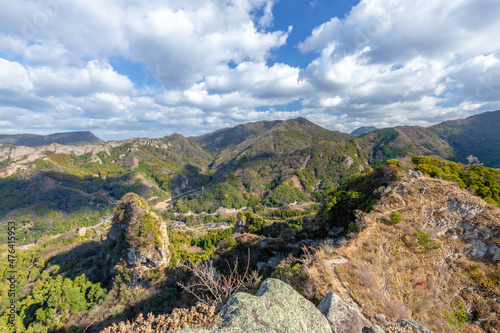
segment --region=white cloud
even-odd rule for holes
[[[16,62],[11,62],[7,60],[0,58],[0,93],[3,91],[16,93],[23,92],[27,92],[32,89],[32,85],[29,74],[25,68],[20,64]]]
[[[438,1],[427,2],[404,0],[362,0],[345,19],[334,18],[316,28],[306,40],[298,45],[302,52],[316,52],[320,54],[301,74],[301,79],[309,81],[318,91],[305,99],[304,106],[320,108],[327,106],[332,99],[339,101],[338,105],[331,105],[329,112],[336,114],[346,114],[351,118],[364,118],[369,121],[378,117],[384,117],[387,125],[408,124],[430,124],[447,119],[470,115],[488,107],[485,101],[500,101],[500,82],[495,82],[500,73],[500,66],[496,55],[500,49],[500,41],[496,36],[500,28],[500,23],[496,18],[500,13],[500,2],[487,0],[482,1],[464,0],[452,2]]]
[[[195,134],[242,122],[304,116],[329,128],[348,131],[360,125],[389,126],[404,124],[426,125],[500,107],[500,40],[497,36],[500,29],[500,2],[496,0],[421,1],[405,0],[363,0],[342,19],[334,18],[316,27],[298,47],[301,52],[310,52],[316,58],[301,68],[273,61],[272,54],[285,45],[292,30],[282,31],[273,28],[275,0],[240,0],[234,1],[204,0],[175,1],[135,0],[110,0],[105,2],[94,0],[21,0],[1,3],[0,12],[0,108],[17,111],[19,116],[2,119],[0,126],[39,131],[88,129],[101,130],[104,137],[133,135],[161,136],[173,131]],[[144,88],[133,76],[127,77],[121,68],[112,68],[115,59],[136,64],[151,74],[144,81],[152,84]],[[285,105],[302,103],[301,110],[287,111]]]
[[[118,74],[108,63],[104,63],[94,60],[87,63],[84,68],[72,67],[66,67],[59,69],[46,66],[34,67],[30,67],[30,71],[35,90],[39,95],[50,96],[62,96],[66,95],[79,96],[101,92],[108,92],[129,93],[133,88],[133,83],[125,76]]]

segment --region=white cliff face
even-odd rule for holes
[[[158,148],[167,149],[171,144],[162,141],[158,139],[131,139],[122,141],[109,141],[104,143],[84,145],[62,145],[55,143],[48,145],[37,147],[33,147],[6,145],[0,145],[0,162],[8,161],[9,165],[0,171],[0,177],[5,177],[10,176],[21,170],[27,170],[31,167],[33,162],[42,158],[48,158],[46,154],[73,154],[78,156],[91,154],[89,162],[102,163],[101,159],[96,155],[102,152],[109,154],[112,149],[131,142],[132,146],[129,150],[129,152],[137,151],[139,145],[151,145]],[[132,164],[138,164],[138,161],[133,161]]]
[[[110,142],[99,144],[77,146],[65,145],[60,145],[56,143],[44,146],[34,147],[3,145],[0,146],[0,162],[5,161],[9,161],[10,163],[7,167],[0,171],[0,177],[5,177],[10,176],[20,170],[25,170],[29,169],[34,161],[42,158],[46,158],[47,154],[68,154],[83,155],[91,153],[90,162],[102,163],[100,159],[98,158],[97,153],[102,152],[109,153],[111,149],[123,144],[122,142],[110,141]]]

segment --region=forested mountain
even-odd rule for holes
[[[226,148],[235,146],[247,140],[255,138],[271,129],[276,125],[283,121],[261,121],[259,122],[241,124],[231,128],[224,128],[208,134],[196,137],[192,137],[193,140],[200,144],[203,148],[213,152],[219,152]]]
[[[370,167],[376,167],[388,159],[416,155],[428,155],[466,163],[469,155],[475,156],[469,163],[493,166],[500,164],[500,146],[496,129],[500,126],[500,110],[460,120],[446,122],[432,127],[404,126],[375,130],[358,136],[325,129],[303,118],[281,121],[264,121],[239,125],[197,137],[185,137],[180,134],[174,134],[158,139],[135,139],[102,143],[89,132],[64,133],[46,136],[62,143],[78,140],[93,140],[94,144],[32,147],[15,146],[11,144],[0,146],[0,174],[3,187],[10,190],[0,195],[0,212],[5,216],[21,211],[32,214],[46,216],[36,207],[50,205],[49,211],[72,213],[79,204],[98,203],[102,207],[121,198],[126,193],[132,191],[150,200],[151,204],[194,190],[191,196],[180,198],[174,202],[173,212],[212,213],[221,207],[239,209],[246,206],[279,207],[296,202],[317,201],[324,194],[342,185],[348,177]],[[42,137],[36,137],[37,142],[43,142]]]
[[[500,132],[500,111],[493,112],[488,112],[472,116],[465,119],[452,120],[430,127],[431,130],[437,134],[444,140],[449,143],[453,150],[454,155],[453,160],[463,163],[468,163],[467,157],[471,155],[478,158],[479,162],[487,166],[496,167],[500,167]]]
[[[362,135],[368,133],[372,131],[377,130],[377,128],[373,126],[362,126],[364,127],[360,127],[351,132],[352,135]]]
[[[498,111],[459,121],[454,133],[452,121],[429,128],[406,126],[374,130],[358,136],[327,130],[304,119],[243,124],[198,137],[185,137],[177,133],[157,139],[138,139],[71,145],[52,144],[39,147],[0,145],[0,274],[6,279],[13,266],[17,273],[15,323],[18,332],[99,331],[113,332],[150,329],[172,331],[191,325],[210,327],[218,322],[217,310],[237,288],[254,293],[263,274],[285,281],[315,305],[331,290],[351,304],[364,304],[359,314],[364,324],[374,323],[374,314],[383,313],[386,332],[400,332],[406,322],[394,322],[399,318],[413,318],[438,332],[499,329],[498,310],[498,274],[500,170],[477,164],[496,163],[500,144],[481,148],[481,140],[471,141],[479,150],[461,150],[460,134],[496,138],[491,126],[498,125]],[[215,296],[195,283],[202,273],[224,282]],[[0,285],[0,330],[7,326],[8,282]],[[9,222],[15,225],[17,261],[8,262]],[[469,165],[444,160],[469,160]],[[112,327],[119,320],[136,320],[133,324],[123,322]],[[200,299],[208,302],[203,306],[193,307]],[[196,266],[209,259],[213,264]],[[137,315],[152,313],[145,319]]]
[[[379,164],[390,158],[419,155],[430,155],[439,156],[448,159],[453,159],[453,155],[452,148],[449,143],[442,139],[430,129],[417,126],[399,126],[394,128],[388,128],[376,130],[360,136],[354,139],[353,141],[361,152],[365,154],[364,156],[370,164]]]

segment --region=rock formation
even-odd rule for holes
[[[368,320],[354,308],[348,305],[334,293],[330,291],[322,300],[318,306],[318,308],[327,319],[334,333],[351,332],[362,332],[363,328],[368,328],[372,326]]]
[[[298,332],[332,333],[332,331],[327,320],[314,305],[303,297],[287,284],[279,280],[273,279],[266,279],[263,283],[255,296],[240,292],[231,297],[221,311],[220,322],[217,329],[207,330],[201,329],[183,330],[184,333],[191,332],[195,333],[210,332]]]
[[[108,256],[110,273],[114,273],[115,267],[117,265],[126,267],[131,274],[132,282],[135,282],[142,278],[142,273],[147,270],[166,266],[169,262],[171,255],[168,249],[169,243],[165,224],[160,217],[150,210],[145,200],[133,193],[128,193],[118,202],[115,211],[112,221],[112,226],[108,233],[109,251]]]

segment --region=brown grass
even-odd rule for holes
[[[103,333],[143,333],[166,332],[174,332],[186,328],[204,328],[208,329],[213,327],[218,318],[215,314],[215,308],[207,306],[199,303],[196,307],[192,307],[189,309],[174,309],[171,315],[162,315],[154,316],[153,314],[149,313],[145,319],[141,313],[134,322],[121,322],[118,324],[114,324],[101,331]]]
[[[365,216],[367,227],[337,249],[337,253],[348,258],[350,263],[337,266],[336,271],[342,282],[356,301],[363,305],[363,309],[370,317],[377,313],[383,313],[391,320],[402,318],[409,318],[417,321],[437,332],[467,332],[464,325],[456,325],[450,317],[459,310],[461,304],[466,306],[470,315],[477,319],[483,318],[485,329],[493,328],[499,331],[500,327],[497,316],[498,301],[484,301],[489,296],[500,296],[500,264],[457,256],[456,253],[467,253],[468,246],[458,239],[447,236],[442,232],[428,223],[431,214],[441,207],[446,207],[448,200],[454,196],[465,202],[470,198],[456,187],[441,181],[430,180],[432,184],[425,183],[424,179],[417,185],[407,184],[402,196],[391,193],[380,201],[375,211]],[[428,234],[433,242],[443,247],[435,249],[426,249],[414,233],[422,229]],[[386,217],[393,210],[400,212],[404,218],[403,222],[393,226],[388,223]],[[483,219],[480,215],[474,219],[485,225],[497,213],[486,211]],[[417,195],[418,189],[425,185],[427,189],[426,196]],[[441,212],[439,218],[457,218],[446,212]],[[476,198],[472,198],[470,203],[477,204]],[[498,221],[488,226],[495,228]]]

